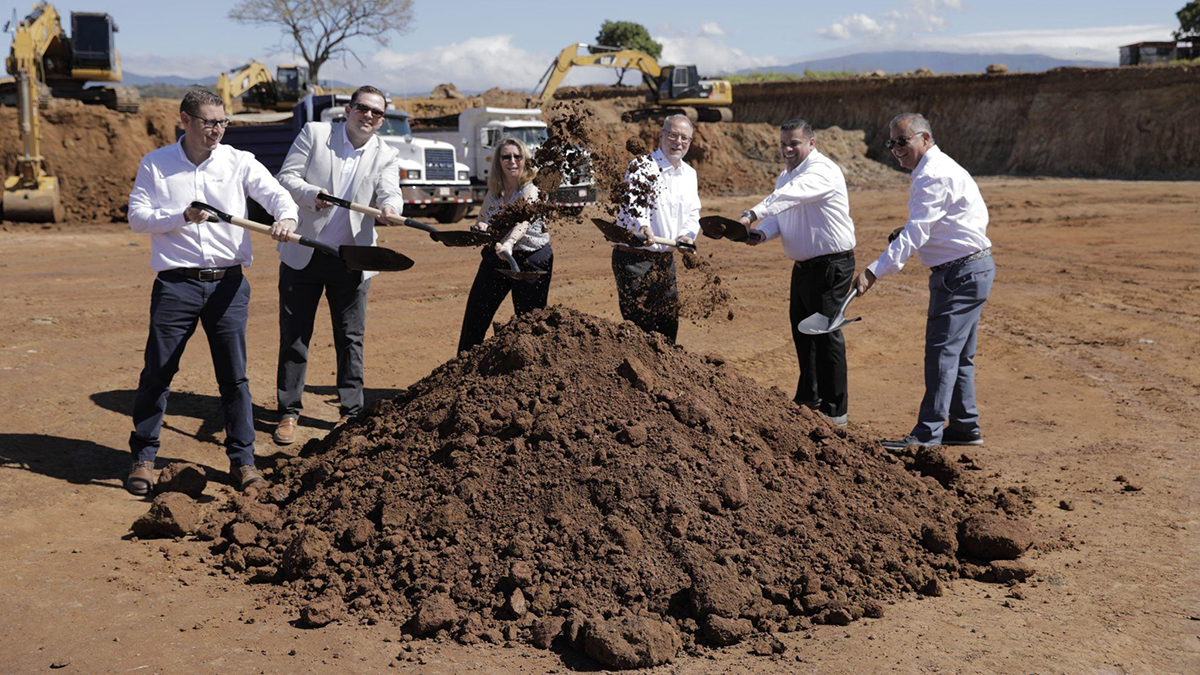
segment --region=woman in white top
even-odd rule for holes
[[[512,291],[514,311],[520,315],[546,306],[552,276],[553,256],[549,234],[542,219],[518,223],[496,246],[483,248],[481,262],[468,298],[458,348],[462,352],[482,343],[496,312],[507,295]],[[500,142],[493,157],[488,182],[489,189],[482,206],[479,217],[473,229],[486,232],[490,226],[489,221],[506,206],[523,200],[533,202],[538,201],[538,191],[532,181],[536,173],[528,149],[521,140],[509,137]],[[522,271],[545,271],[544,275],[528,280],[517,280],[500,274],[498,270],[509,269],[508,263],[497,254],[506,250],[516,259]]]

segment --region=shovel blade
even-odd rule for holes
[[[484,232],[460,231],[446,231],[444,230],[430,236],[436,241],[448,247],[470,247],[479,246],[495,242],[496,238],[492,235]]]
[[[701,231],[710,238],[726,238],[736,242],[744,241],[748,236],[748,230],[740,221],[721,216],[707,216],[700,219]]]
[[[633,246],[640,246],[645,243],[636,233],[618,225],[611,221],[599,218],[593,218],[592,222],[602,233],[607,241]]]
[[[515,271],[508,269],[498,269],[497,272],[502,275],[515,280],[530,280],[535,279],[545,274],[543,271]]]
[[[358,246],[344,245],[339,247],[339,256],[345,263],[349,269],[361,271],[401,271],[409,269],[414,265],[414,261],[406,256],[390,249],[372,246]]]

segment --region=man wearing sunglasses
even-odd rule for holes
[[[211,92],[197,89],[187,92],[180,105],[180,120],[185,132],[176,143],[151,152],[142,159],[129,200],[128,219],[134,232],[151,234],[151,266],[158,273],[151,292],[149,333],[144,354],[144,362],[133,404],[134,430],[129,438],[134,464],[124,486],[136,496],[150,493],[171,380],[177,372],[185,346],[199,323],[206,334],[217,380],[226,435],[225,444],[234,486],[244,490],[264,481],[254,462],[255,432],[246,370],[246,332],[250,286],[241,269],[252,262],[251,238],[245,229],[227,223],[207,221],[207,213],[190,207],[191,201],[202,201],[230,213],[245,215],[249,196],[278,218],[273,227],[274,234],[293,229],[298,208],[288,194],[252,154],[221,144],[227,120],[222,100]]]
[[[908,223],[892,232],[887,249],[854,280],[859,294],[865,294],[880,277],[899,272],[913,253],[919,254],[922,263],[931,269],[925,352],[925,391],[915,427],[905,439],[882,442],[889,449],[901,449],[909,445],[983,445],[974,386],[974,361],[979,318],[996,274],[987,235],[988,211],[979,190],[969,173],[936,146],[929,122],[918,113],[902,113],[890,122],[890,139],[884,144],[903,167],[912,170]]]
[[[785,255],[795,261],[792,269],[789,319],[800,370],[795,402],[819,411],[835,424],[845,426],[847,422],[848,396],[845,341],[841,331],[812,336],[801,333],[797,324],[813,313],[834,315],[850,290],[855,268],[854,248],[856,244],[853,220],[850,216],[846,181],[840,167],[816,149],[812,127],[802,119],[793,119],[781,126],[780,148],[786,167],[777,180],[773,192],[742,215],[741,222],[747,226],[757,222],[746,243],[754,245],[780,237]]]
[[[632,185],[631,194],[641,193],[648,188],[653,192],[652,205],[624,204],[618,216],[618,224],[646,235],[688,243],[694,242],[699,230],[699,215],[701,208],[696,171],[684,161],[694,134],[693,123],[685,115],[671,115],[664,120],[657,150],[650,155],[636,158],[631,162],[625,181]],[[614,243],[612,262],[622,317],[647,331],[660,333],[674,344],[678,331],[679,306],[675,264],[671,248],[660,243],[634,247]],[[640,196],[633,196],[632,201],[641,201]]]
[[[332,205],[320,197],[325,194],[381,209],[385,217],[398,217],[404,205],[399,183],[400,161],[398,152],[375,136],[382,125],[387,103],[382,91],[372,86],[360,86],[352,95],[342,122],[309,122],[292,144],[278,177],[300,206],[298,234],[336,246],[347,245],[370,246],[376,243],[375,219]],[[309,347],[321,294],[326,295],[331,315],[337,364],[336,384],[339,398],[340,425],[360,413],[363,406],[363,349],[368,291],[375,272],[350,271],[341,259],[314,253],[314,249],[294,243],[279,244],[280,341],[277,374],[277,403],[280,421],[272,437],[279,446],[294,443],[301,409]]]

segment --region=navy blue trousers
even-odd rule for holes
[[[198,325],[202,323],[208,342],[219,390],[226,434],[225,444],[231,467],[253,465],[255,435],[251,397],[246,374],[246,333],[250,287],[248,280],[242,274],[228,275],[216,281],[199,281],[169,271],[160,273],[154,283],[150,307],[150,323],[143,368],[134,401],[133,416],[134,429],[129,439],[134,461],[154,461],[160,446],[159,437],[172,381],[187,343]]]

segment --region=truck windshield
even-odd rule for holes
[[[519,127],[505,129],[505,135],[519,139],[529,148],[531,152],[535,150],[546,141],[548,135],[545,127]]]
[[[401,137],[409,135],[411,131],[407,117],[399,117],[385,116],[383,124],[376,134],[383,136],[399,136]]]

